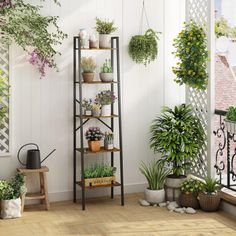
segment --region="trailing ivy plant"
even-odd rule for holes
[[[145,33],[144,35],[136,35],[132,37],[129,43],[128,51],[130,56],[135,63],[140,64],[144,64],[145,66],[156,59],[158,54],[158,39],[159,41],[158,33],[152,29],[148,29]]]
[[[184,84],[188,85],[190,87],[195,88],[201,90],[205,90],[206,88],[208,79],[207,68],[208,55],[206,35],[204,29],[192,21],[188,23],[184,23],[184,29],[181,31],[176,39],[174,39],[174,46],[177,50],[173,54],[181,61],[177,62],[177,67],[173,67],[173,72],[178,77],[174,80],[181,85]]]
[[[55,56],[60,53],[56,51],[55,46],[62,43],[62,40],[67,37],[60,29],[57,23],[58,17],[54,16],[42,16],[40,13],[42,6],[38,6],[27,3],[23,0],[13,0],[11,1],[7,0],[7,4],[0,6],[0,33],[1,41],[9,45],[14,42],[29,54],[30,56],[29,62],[37,68],[41,75],[41,78],[45,76],[45,68],[48,67],[58,69],[55,60]],[[54,0],[55,3],[59,4],[57,0]]]

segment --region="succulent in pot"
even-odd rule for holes
[[[88,141],[88,144],[89,148],[92,152],[96,152],[100,151],[101,146],[101,142],[100,142],[104,135],[100,129],[99,127],[91,127],[86,131],[85,136]]]
[[[139,168],[142,174],[144,175],[148,182],[148,187],[145,192],[145,196],[147,201],[152,204],[157,204],[165,201],[165,193],[164,186],[166,178],[170,172],[170,171],[165,165],[163,162],[157,160],[153,160],[151,163],[147,164],[146,165],[143,161],[141,164]]]
[[[111,33],[116,31],[117,28],[114,25],[114,21],[103,20],[98,18],[96,18],[96,24],[95,28],[96,30],[99,34],[99,48],[110,48],[111,46]]]
[[[192,165],[192,160],[198,157],[199,154],[205,139],[205,135],[200,120],[193,113],[192,106],[183,104],[182,105],[176,106],[172,109],[168,107],[164,107],[161,115],[156,118],[152,123],[150,131],[151,135],[150,140],[150,146],[154,151],[154,153],[159,152],[162,156],[161,160],[169,165],[172,171],[171,175],[169,175],[165,183],[167,187],[175,189],[175,197],[178,198],[180,193],[179,189],[181,184],[186,178],[183,171],[190,169]],[[174,196],[172,196],[167,191],[167,196],[168,200],[172,200]]]
[[[94,103],[92,106],[92,115],[95,117],[99,117],[101,114],[101,105],[97,103]]]
[[[104,137],[104,148],[107,150],[112,150],[114,147],[114,142],[113,144],[114,139],[114,135],[113,132],[105,132]]]
[[[220,201],[220,195],[219,193],[220,185],[219,181],[215,179],[210,177],[206,177],[204,180],[203,188],[202,192],[199,193],[198,197],[201,209],[205,211],[210,212],[217,211],[219,207]]]
[[[109,82],[113,81],[113,71],[111,63],[111,60],[106,59],[100,70],[100,78],[102,82]]]
[[[93,108],[92,103],[92,99],[88,99],[84,98],[82,104],[82,106],[84,110],[84,115],[91,116],[92,114],[92,110]]]
[[[82,73],[83,78],[84,82],[89,83],[93,81],[94,79],[94,72],[96,68],[96,64],[94,59],[92,58],[94,57],[82,57],[81,60],[81,67],[83,72]]]
[[[227,111],[226,114],[226,121],[225,119],[227,131],[232,134],[236,134],[236,107],[231,106],[225,111]]]

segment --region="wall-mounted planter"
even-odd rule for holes
[[[236,134],[236,122],[227,120],[225,120],[226,125],[226,129],[228,132],[232,134]]]

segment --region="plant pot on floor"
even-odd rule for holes
[[[199,203],[202,210],[208,212],[213,212],[218,210],[220,202],[220,195],[218,192],[214,194],[209,194],[201,193],[198,195]]]
[[[103,105],[101,109],[101,115],[104,116],[111,116],[111,105]]]
[[[99,34],[99,48],[111,48],[111,35],[109,34]]]
[[[197,198],[197,195],[192,193],[187,194],[185,193],[181,193],[178,200],[180,206],[185,207],[190,207],[195,209],[199,209],[200,207],[199,202]]]
[[[100,80],[103,82],[112,82],[113,80],[113,73],[100,73],[99,76],[100,76]]]
[[[158,204],[165,201],[165,191],[164,189],[158,190],[154,190],[146,189],[145,191],[145,195],[146,201],[147,201],[152,204]]]
[[[7,200],[1,200],[1,218],[4,219],[8,219],[17,218],[21,217],[21,199],[19,198],[15,199]]]
[[[185,175],[181,175],[177,177],[173,175],[168,175],[165,182],[166,194],[166,200],[170,201],[174,201],[178,200],[179,197],[181,192],[180,189],[180,185],[186,180],[186,176]]]
[[[93,82],[94,78],[94,73],[87,73],[83,72],[82,74],[83,80],[85,83],[89,83]]]
[[[101,142],[99,141],[88,141],[88,144],[90,151],[95,152],[99,152],[101,148]]]

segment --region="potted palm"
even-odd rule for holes
[[[82,57],[81,60],[81,66],[83,73],[82,71],[82,75],[84,82],[89,83],[93,81],[94,79],[94,72],[96,68],[96,64],[93,58],[94,57]]]
[[[201,209],[208,212],[213,212],[218,210],[220,202],[220,195],[218,191],[220,188],[220,184],[218,180],[208,177],[204,178],[205,182],[203,185],[203,191],[199,193],[198,197]]]
[[[108,61],[107,58],[101,68],[100,72],[99,76],[100,74],[100,78],[102,82],[109,82],[113,81],[113,72],[111,64],[111,60],[109,59]]]
[[[96,24],[95,28],[96,30],[99,34],[99,48],[110,48],[111,46],[111,33],[116,31],[116,29],[118,28],[114,27],[114,21],[100,20],[102,19],[96,18]]]
[[[227,131],[231,133],[231,134],[235,134],[236,132],[236,107],[230,106],[227,110],[226,117],[226,121],[225,119]]]
[[[99,152],[101,147],[101,142],[100,142],[103,137],[103,133],[101,131],[99,127],[91,127],[86,131],[85,136],[88,141],[88,145],[90,150],[93,152]]]
[[[172,109],[168,107],[164,107],[161,115],[156,118],[152,123],[150,131],[151,135],[150,140],[150,147],[154,150],[155,154],[157,152],[161,153],[162,157],[162,161],[168,164],[171,168],[172,172],[167,178],[165,183],[167,187],[176,189],[180,188],[181,183],[186,179],[184,172],[190,168],[192,164],[192,160],[197,157],[202,146],[204,142],[205,136],[200,120],[193,114],[192,106],[183,104],[182,105],[176,106]],[[176,193],[176,197],[178,197],[179,193]]]
[[[157,204],[165,201],[165,194],[164,185],[167,175],[171,172],[165,167],[164,163],[156,160],[155,160],[148,164],[148,165],[143,162],[141,164],[139,168],[142,174],[144,175],[148,182],[148,187],[145,192],[146,201],[147,201],[152,204]]]

